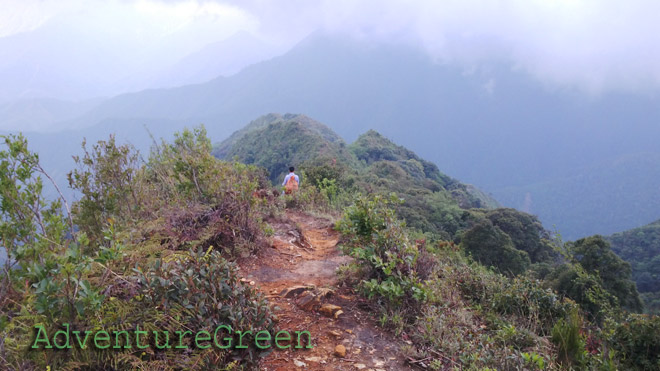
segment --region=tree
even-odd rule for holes
[[[489,212],[487,216],[492,223],[508,235],[511,239],[516,249],[527,252],[532,263],[546,262],[550,262],[554,253],[552,247],[549,242],[549,233],[545,230],[540,222],[535,216],[509,208],[499,208]]]
[[[100,141],[92,146],[91,150],[87,150],[86,141],[82,145],[84,152],[84,157],[72,156],[79,168],[68,173],[68,180],[71,188],[80,192],[82,196],[80,200],[74,204],[73,211],[75,222],[79,229],[86,233],[93,245],[100,245],[104,243],[103,230],[107,228],[110,220],[131,218],[133,213],[140,205],[140,200],[136,193],[134,182],[139,167],[137,151],[129,144],[116,146],[114,134],[106,141]]]
[[[606,290],[618,299],[621,306],[632,311],[641,311],[643,305],[638,293],[636,285],[632,280],[632,276],[630,264],[624,261],[613,252],[609,243],[602,236],[596,235],[575,241],[569,248],[576,260],[589,273],[595,275],[600,278],[604,289]]]
[[[16,304],[0,309],[15,312],[38,313],[54,324],[61,318],[71,321],[82,316],[89,310],[99,306],[103,298],[86,278],[91,268],[92,258],[83,254],[83,250],[89,243],[88,238],[75,230],[66,201],[60,191],[60,199],[48,202],[42,194],[42,176],[49,179],[59,193],[58,187],[40,165],[38,155],[29,151],[26,139],[21,135],[0,136],[6,149],[0,151],[0,245],[6,249],[8,258],[3,273],[3,287],[11,287],[17,293],[27,298],[22,306]],[[68,211],[66,216],[62,210],[63,203]],[[22,326],[21,331],[29,330]]]
[[[529,256],[526,251],[521,251],[516,249],[510,237],[489,220],[483,220],[477,224],[465,233],[462,239],[461,244],[465,251],[470,253],[474,259],[487,266],[493,266],[503,273],[510,275],[516,275],[524,272],[531,264]]]

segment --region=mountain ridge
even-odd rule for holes
[[[359,136],[353,143],[348,144],[325,125],[305,115],[271,113],[254,120],[222,142],[215,145],[212,153],[218,158],[228,160],[232,159],[266,168],[273,184],[279,184],[291,165],[304,174],[302,181],[321,186],[324,177],[335,182],[337,186],[357,192],[396,192],[405,202],[397,209],[411,225],[420,229],[442,231],[450,239],[465,224],[462,210],[473,208],[494,208],[499,206],[496,200],[474,186],[469,186],[441,172],[436,165],[423,159],[405,147],[396,144],[374,130],[370,130]]]
[[[529,187],[556,179],[564,179],[607,158],[615,158],[639,151],[658,153],[655,138],[659,137],[660,99],[655,93],[642,96],[620,93],[588,97],[570,90],[550,89],[510,66],[494,64],[481,66],[468,70],[449,64],[437,63],[421,50],[397,45],[374,45],[317,34],[305,40],[284,55],[247,67],[235,75],[200,84],[170,89],[151,90],[115,97],[66,125],[82,127],[102,122],[119,125],[124,121],[148,120],[152,122],[176,120],[192,124],[205,123],[211,137],[223,139],[263,112],[304,112],[324,122],[331,122],[335,131],[350,141],[371,127],[438,164],[442,169],[497,196],[507,206],[520,208]],[[547,225],[554,225],[571,239],[598,233],[608,233],[630,227],[625,218],[616,216],[635,209],[641,224],[660,217],[643,196],[653,189],[645,185],[644,193],[631,192],[630,197],[617,204],[598,202],[605,211],[591,212],[588,219],[574,213],[564,213],[564,205],[570,204],[588,212],[589,205],[579,196],[560,197],[545,186],[533,200],[548,199],[532,210]],[[643,171],[630,174],[630,183],[646,184]],[[619,191],[609,188],[598,190],[597,196],[606,199]],[[584,188],[590,185],[581,180],[577,186]],[[603,172],[611,180],[618,175]],[[612,225],[606,229],[599,228],[607,223]]]

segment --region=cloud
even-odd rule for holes
[[[594,93],[611,90],[657,89],[660,84],[660,27],[657,17],[660,12],[660,2],[640,0],[617,1],[607,0],[448,0],[409,1],[377,0],[358,1],[348,0],[290,1],[238,0],[232,3],[244,8],[258,19],[262,30],[269,34],[295,38],[319,28],[329,32],[340,33],[378,42],[403,41],[420,45],[440,62],[463,64],[467,66],[495,60],[508,62],[515,68],[529,73],[550,85],[575,87]]]
[[[528,73],[550,86],[573,87],[593,93],[616,90],[657,90],[660,85],[660,25],[656,18],[660,11],[660,2],[649,0],[438,0],[279,0],[101,0],[93,1],[71,0],[0,0],[4,11],[0,16],[0,36],[35,27],[55,15],[76,9],[100,16],[117,17],[128,12],[134,16],[131,25],[140,32],[172,33],[185,27],[192,47],[224,38],[239,30],[246,30],[282,48],[290,47],[315,30],[348,35],[372,42],[406,42],[421,47],[439,62],[463,65],[467,68],[494,61],[508,63],[514,68]]]
[[[58,4],[51,2],[44,2],[33,0],[16,1],[8,0],[0,0],[0,7],[3,11],[0,14],[0,37],[2,37],[18,33],[32,30],[40,26],[53,16],[57,11]]]

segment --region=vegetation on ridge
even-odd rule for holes
[[[260,356],[269,351],[250,347],[246,349],[220,349],[216,347],[191,352],[153,347],[142,349],[123,347],[109,351],[92,348],[57,351],[50,349],[31,349],[36,326],[43,326],[47,333],[53,334],[67,322],[71,331],[103,330],[112,331],[144,329],[174,332],[184,329],[213,331],[218,324],[230,325],[234,330],[273,330],[275,326],[269,306],[261,294],[238,278],[236,265],[229,261],[236,256],[249,254],[263,245],[263,226],[260,218],[263,201],[252,196],[265,182],[259,169],[241,164],[217,161],[210,153],[211,147],[203,127],[176,135],[174,142],[155,145],[146,163],[139,163],[133,148],[125,145],[118,146],[112,137],[96,144],[77,160],[79,167],[69,175],[71,187],[80,191],[81,197],[72,207],[70,220],[60,201],[47,202],[41,194],[43,170],[22,136],[3,137],[5,149],[0,152],[1,177],[0,244],[7,250],[9,259],[4,267],[0,287],[0,369],[43,369],[47,366],[59,369],[175,369],[205,368],[224,369],[233,363],[256,367]]]
[[[631,264],[632,275],[643,298],[648,311],[656,313],[660,313],[660,220],[647,225],[611,235],[605,238],[612,244],[613,251],[619,256]]]
[[[34,325],[42,325],[52,334],[67,322],[74,331],[153,329],[175,331],[185,328],[210,330],[217,324],[230,324],[234,329],[271,332],[278,327],[265,298],[239,279],[235,258],[252,256],[261,248],[270,229],[264,218],[286,207],[342,215],[335,226],[342,234],[342,250],[354,260],[340,269],[341,283],[363,294],[380,324],[410,343],[403,351],[432,369],[657,369],[660,365],[660,318],[628,313],[641,305],[628,265],[611,252],[608,242],[598,236],[566,243],[546,231],[535,217],[510,209],[484,207],[468,187],[440,173],[436,167],[372,131],[348,146],[318,124],[310,128],[298,116],[272,116],[236,138],[228,153],[237,147],[275,169],[278,161],[297,161],[303,181],[297,194],[276,198],[264,170],[254,165],[216,160],[203,127],[181,132],[173,141],[156,144],[144,162],[129,145],[118,145],[112,137],[85,148],[68,180],[81,196],[70,208],[62,200],[48,201],[41,195],[43,170],[21,136],[6,136],[0,155],[0,244],[10,256],[0,278],[0,369],[42,369],[48,366],[64,369],[255,369],[268,350],[253,347],[233,349],[156,349],[79,350],[27,349],[34,339]],[[302,144],[300,148],[273,145],[279,152],[263,157],[265,135]]]
[[[295,165],[303,177],[302,191],[287,204],[297,207],[345,210],[338,227],[345,235],[344,251],[356,259],[356,263],[343,268],[344,282],[359,289],[379,310],[381,323],[415,342],[411,352],[421,357],[433,358],[439,368],[460,364],[476,367],[514,368],[577,367],[612,368],[616,367],[643,368],[658,362],[653,348],[635,360],[627,357],[638,350],[620,348],[613,336],[632,336],[628,344],[638,344],[641,339],[624,330],[630,321],[638,321],[648,331],[654,328],[657,318],[629,317],[624,310],[640,311],[642,305],[627,264],[613,254],[608,243],[597,237],[565,244],[548,233],[535,217],[512,209],[484,209],[467,187],[439,172],[436,167],[371,130],[348,147],[353,158],[328,157],[304,145],[294,161],[289,152],[273,153],[254,164],[269,167],[275,155],[287,161],[284,167]],[[233,144],[220,144],[231,152],[234,145],[242,151],[259,151],[249,146],[266,136],[296,143],[312,139],[307,130],[283,134],[282,124],[305,126],[306,116],[270,116],[259,119],[259,127],[244,131]],[[543,338],[553,337],[556,352],[550,351]],[[460,354],[449,361],[434,354],[439,350],[444,354]],[[464,342],[459,341],[465,334],[467,327],[476,331]],[[428,337],[418,335],[420,329],[428,330]],[[609,352],[610,348],[620,349],[621,353]],[[403,224],[396,218],[397,213],[405,220]],[[395,191],[394,198],[382,196]],[[447,304],[445,312],[437,310]],[[456,287],[465,288],[457,294]]]

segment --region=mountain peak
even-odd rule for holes
[[[352,158],[346,148],[346,143],[333,131],[325,125],[305,115],[288,113],[283,115],[278,113],[270,113],[254,120],[242,129],[235,132],[227,139],[216,146],[212,154],[219,158],[229,159],[236,156],[243,162],[256,164],[264,167],[269,171],[271,180],[276,181],[289,166],[296,166],[305,161],[323,158],[329,158],[348,163],[352,162]]]

